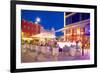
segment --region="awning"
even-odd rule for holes
[[[30,37],[37,38],[56,38],[56,36],[52,34],[48,33],[42,33],[35,35],[34,35]]]
[[[29,41],[33,39],[31,38],[24,38],[26,37],[22,38],[22,40],[29,40]]]

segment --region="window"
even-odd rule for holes
[[[26,29],[26,25],[24,25],[23,28]]]
[[[28,30],[30,30],[30,26],[28,26]]]
[[[78,22],[83,20],[90,19],[90,14],[88,13],[77,13],[67,18],[66,19],[66,25]]]

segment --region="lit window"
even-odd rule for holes
[[[77,28],[77,35],[80,35],[80,28]]]
[[[30,30],[30,27],[28,27],[28,30]]]
[[[26,29],[26,25],[24,25],[24,29]]]

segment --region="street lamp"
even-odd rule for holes
[[[39,17],[37,17],[35,23],[36,24],[37,24],[41,21]]]

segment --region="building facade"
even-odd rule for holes
[[[66,15],[65,19],[65,23],[63,31],[64,33],[64,41],[79,41],[83,44],[81,45],[85,45],[85,48],[90,48],[90,14],[88,13],[72,13],[74,14],[71,13],[70,15]]]
[[[38,24],[36,24],[32,22],[22,19],[21,22],[21,30],[24,38],[25,37],[29,37],[33,35],[39,34],[40,32],[40,28],[42,27]]]
[[[65,28],[67,28],[63,31],[65,31],[64,34],[65,32],[64,36],[66,37],[64,37],[65,41],[67,40],[71,41],[75,40],[74,41],[80,40],[81,41],[88,38],[90,35],[90,31],[89,33],[90,29],[90,14],[88,13],[76,13],[68,17],[66,15],[65,21],[66,19]]]

